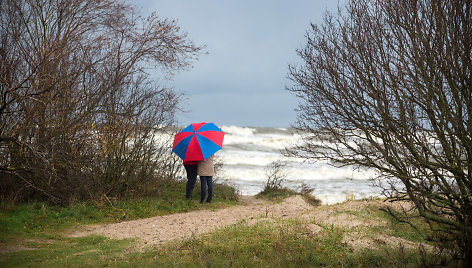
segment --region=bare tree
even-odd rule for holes
[[[198,54],[201,48],[194,45],[174,22],[152,15],[146,18],[139,17],[134,8],[120,1],[102,0],[3,0],[0,5],[0,190],[2,196],[33,198],[43,198],[62,203],[72,197],[81,198],[102,194],[119,194],[141,191],[135,188],[167,172],[161,169],[167,154],[161,143],[156,142],[158,136],[172,124],[180,96],[171,89],[161,87],[151,80],[147,70],[151,68],[159,68],[168,75],[185,68]]]
[[[375,169],[381,177],[392,183],[384,190],[391,200],[410,200],[421,217],[428,222],[435,235],[431,239],[444,242],[451,241],[453,250],[458,249],[466,267],[472,266],[472,143],[472,82],[471,78],[472,62],[472,0],[355,0],[348,3],[345,10],[340,10],[337,15],[327,14],[322,25],[312,25],[306,36],[307,40],[306,47],[297,51],[304,64],[289,66],[289,76],[295,83],[288,89],[301,99],[296,127],[304,136],[305,144],[288,150],[289,154],[315,159],[326,159],[339,166],[350,165]]]

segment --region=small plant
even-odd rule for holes
[[[298,192],[303,195],[308,195],[312,194],[312,193],[315,189],[315,187],[311,186],[304,182],[302,182],[298,187]]]
[[[303,183],[295,190],[282,186],[282,183],[284,183],[288,175],[285,169],[287,165],[287,163],[281,160],[276,160],[268,165],[266,169],[266,174],[267,180],[263,191],[256,195],[258,197],[262,197],[270,199],[274,199],[285,198],[289,196],[296,195],[300,195],[304,197],[306,201],[315,206],[321,205],[321,201],[315,197],[311,195],[315,188]]]
[[[312,193],[315,189],[315,187],[311,186],[306,183],[302,182],[297,188],[297,192],[302,196],[303,196],[305,200],[309,203],[314,206],[318,206],[322,203],[319,199],[312,195]]]
[[[285,170],[283,169],[287,166],[286,162],[280,161],[282,160],[278,160],[271,163],[267,166],[266,175],[267,179],[266,184],[264,190],[279,190],[283,188],[282,186],[282,182],[286,181],[287,174]]]
[[[266,169],[266,174],[267,180],[263,191],[256,195],[258,197],[262,197],[270,199],[284,198],[292,195],[299,194],[295,191],[282,186],[282,183],[286,180],[287,174],[284,169],[286,166],[286,162],[281,161],[280,159],[269,164]]]

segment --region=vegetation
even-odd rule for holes
[[[352,0],[336,15],[327,14],[322,25],[312,25],[306,36],[306,47],[297,51],[304,64],[289,67],[289,75],[295,85],[288,89],[302,100],[299,109],[297,128],[305,139],[300,146],[288,150],[286,154],[315,159],[328,160],[334,165],[342,166],[349,165],[377,170],[385,194],[392,200],[412,202],[420,217],[426,220],[432,232],[423,234],[465,260],[464,266],[472,267],[472,135],[472,71],[472,2],[468,0]],[[398,214],[392,213],[399,221],[415,224],[408,216],[408,210]]]
[[[266,168],[266,177],[267,179],[264,188],[261,192],[255,196],[272,200],[280,200],[289,196],[297,194],[295,191],[282,186],[282,184],[286,179],[287,174],[284,169],[287,163],[280,161],[275,161],[269,164]]]
[[[125,267],[227,267],[231,266],[242,267],[316,267],[320,266],[331,267],[391,267],[439,265],[447,265],[447,259],[437,259],[435,251],[421,251],[414,247],[394,246],[378,239],[379,235],[392,235],[396,237],[403,237],[409,242],[411,233],[416,232],[407,224],[395,225],[395,219],[388,214],[371,205],[363,205],[359,202],[355,210],[344,209],[340,206],[329,206],[332,211],[341,214],[351,214],[360,219],[382,222],[382,225],[364,225],[352,228],[337,226],[314,219],[308,220],[284,220],[262,217],[252,222],[244,221],[183,241],[170,242],[159,248],[149,247],[142,252],[131,250],[137,242],[132,240],[116,240],[96,235],[79,238],[69,238],[62,235],[63,226],[23,233],[21,243],[23,250],[14,250],[7,252],[0,252],[0,266],[5,267],[43,266],[52,267],[114,266]],[[85,221],[81,217],[95,213],[67,213],[55,216],[57,207],[38,206],[35,208],[45,215],[42,221],[49,222],[69,218],[70,223],[77,221]],[[354,248],[346,242],[348,237],[356,234],[371,241],[373,248]],[[113,217],[104,216],[104,210],[99,210],[96,217],[103,217],[99,221],[108,220],[115,221]],[[156,204],[141,205],[141,210],[147,210]],[[417,243],[425,243],[424,239],[413,237]],[[96,219],[90,219],[86,222],[97,222]],[[25,208],[15,208],[19,211]]]
[[[115,240],[95,235],[78,238],[72,238],[65,236],[64,232],[79,226],[91,224],[118,222],[161,215],[171,214],[203,209],[217,209],[237,204],[238,196],[234,188],[218,183],[214,184],[215,192],[213,202],[203,206],[196,200],[188,200],[184,198],[185,188],[185,182],[168,181],[156,189],[153,197],[145,197],[122,200],[105,196],[98,200],[80,201],[68,206],[51,205],[46,202],[34,201],[18,204],[11,202],[2,202],[0,209],[0,267],[8,267],[33,267],[94,266],[102,264],[108,264],[119,263],[127,253],[127,258],[133,259],[138,253],[128,254],[137,242],[131,240]],[[198,184],[194,192],[199,196],[199,189]]]
[[[174,178],[180,165],[169,151],[170,128],[174,122],[174,115],[178,108],[180,96],[170,88],[162,87],[150,78],[149,68],[158,68],[162,76],[170,76],[175,72],[186,68],[199,54],[200,48],[192,43],[174,22],[154,15],[144,18],[138,15],[135,9],[122,1],[70,0],[35,1],[31,0],[4,0],[0,7],[0,198],[4,200],[45,200],[58,204],[66,204],[75,200],[97,199],[104,195],[111,197],[146,195],[163,179]]]
[[[24,238],[47,239],[51,236],[55,237],[56,233],[72,227],[78,225],[125,221],[162,215],[178,213],[205,208],[210,208],[214,209],[236,204],[239,198],[234,188],[221,184],[214,184],[215,191],[214,202],[210,205],[203,207],[195,200],[188,200],[184,199],[185,183],[168,182],[150,197],[135,198],[124,200],[110,199],[105,196],[99,200],[80,202],[66,206],[49,205],[46,203],[37,201],[14,205],[10,203],[2,203],[0,213],[0,243],[9,243]],[[195,189],[195,194],[199,194],[199,189]]]
[[[261,192],[256,195],[256,197],[279,201],[287,197],[295,195],[300,195],[304,197],[306,201],[315,206],[320,205],[322,201],[310,194],[313,192],[314,188],[302,183],[298,190],[289,189],[281,184],[286,180],[287,175],[284,169],[287,163],[280,161],[275,161],[269,164],[266,169],[266,175],[267,179],[264,188]]]

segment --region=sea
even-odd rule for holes
[[[371,170],[359,170],[352,167],[336,167],[325,161],[309,161],[305,159],[293,157],[287,157],[282,154],[282,150],[292,145],[300,142],[300,135],[293,133],[292,129],[279,128],[240,127],[235,126],[222,126],[221,128],[225,133],[223,148],[215,154],[222,165],[215,179],[234,186],[243,195],[255,195],[263,190],[266,183],[272,162],[285,163],[280,173],[283,177],[282,186],[292,189],[297,190],[304,185],[315,190],[311,193],[323,202],[321,204],[334,204],[348,200],[375,197],[381,197],[381,189],[374,184],[375,172]]]

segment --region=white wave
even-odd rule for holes
[[[314,188],[312,194],[322,201],[322,205],[339,203],[348,200],[376,197],[381,195],[379,188],[375,187],[368,181],[346,183],[341,180],[339,180],[334,183],[329,181],[323,181],[317,182],[309,181],[287,182],[283,184],[285,187],[296,190],[300,187],[301,183],[305,183],[310,187]],[[239,190],[242,195],[254,195],[262,191],[264,187],[264,183],[259,181],[250,181],[234,180],[230,183]]]
[[[307,180],[308,181],[331,180],[339,179],[348,180],[369,180],[375,177],[375,173],[373,171],[363,170],[357,170],[347,167],[339,168],[335,168],[329,165],[325,164],[316,163],[312,165],[307,164],[301,165],[293,165],[293,163],[289,163],[283,170],[286,175],[285,177],[287,181]],[[224,162],[223,176],[229,179],[238,180],[265,181],[267,178],[267,168],[273,161],[272,160],[276,161],[279,159],[275,157],[273,158],[261,158],[256,161]]]
[[[281,150],[290,145],[294,143],[298,140],[296,135],[293,135],[287,131],[269,133],[265,128],[264,132],[260,133],[254,128],[244,128],[232,126],[228,127],[223,125],[222,130],[226,132],[224,140],[224,146],[231,148],[238,147],[242,147],[248,150],[258,151],[271,150]]]
[[[223,149],[218,153],[224,165],[222,172],[218,175],[232,183],[245,195],[254,195],[262,191],[267,179],[267,168],[273,161],[282,161],[287,164],[283,171],[286,175],[285,184],[290,188],[295,188],[302,182],[315,188],[313,194],[325,204],[331,204],[345,201],[347,199],[356,199],[380,195],[380,190],[372,185],[371,179],[375,177],[375,173],[367,170],[356,170],[351,167],[336,168],[325,162],[308,162],[301,158],[289,158],[282,155],[281,151],[289,146],[302,142],[302,135],[290,133],[287,129],[252,128],[232,126],[223,126],[222,129],[225,133]]]
[[[242,127],[232,126],[222,126],[221,129],[222,130],[224,131],[226,135],[231,135],[238,136],[249,137],[253,136],[253,135],[256,130],[255,128]]]

